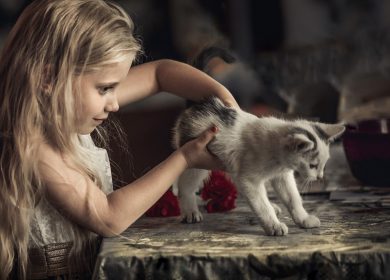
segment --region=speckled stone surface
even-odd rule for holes
[[[289,226],[289,235],[281,237],[270,237],[265,235],[255,216],[243,200],[238,198],[236,209],[225,213],[204,214],[204,222],[196,224],[182,224],[179,217],[169,218],[141,218],[120,237],[108,238],[104,239],[97,261],[95,271],[95,278],[100,279],[275,279],[287,277],[291,279],[390,279],[390,209],[346,204],[329,201],[329,196],[325,191],[321,194],[304,195],[305,208],[320,218],[322,225],[317,229],[301,229],[295,225],[284,207],[279,219]],[[332,150],[332,158],[326,175],[333,177],[325,183],[346,187],[342,184],[358,184],[350,175],[342,154],[342,150],[339,145]]]

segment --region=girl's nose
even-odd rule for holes
[[[111,100],[107,103],[106,107],[106,111],[109,112],[115,112],[119,110],[119,106],[118,101],[116,97],[117,96],[113,96]]]

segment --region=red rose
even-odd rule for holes
[[[227,178],[224,172],[220,171],[213,171],[209,179],[204,183],[204,187],[201,192],[201,196],[203,200],[207,200],[206,209],[208,213],[218,212],[222,212],[230,210],[236,208],[235,202],[237,195],[237,191],[235,186],[230,179]]]
[[[208,213],[228,211],[236,207],[235,202],[237,195],[236,188],[230,179],[227,178],[224,172],[220,171],[212,171],[208,180],[206,180],[200,195],[202,199],[207,201],[206,205],[205,207]],[[170,189],[146,212],[146,216],[151,217],[164,217],[179,216],[180,214],[179,203],[177,198]]]
[[[148,210],[145,214],[149,217],[164,217],[179,216],[180,212],[179,205],[177,197],[173,194],[171,190],[169,190]]]

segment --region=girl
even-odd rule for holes
[[[96,148],[89,134],[96,129],[101,132],[100,124],[120,106],[162,91],[167,91],[192,100],[198,100],[210,95],[216,95],[229,105],[238,106],[229,92],[222,86],[201,72],[185,64],[167,60],[157,61],[130,68],[141,47],[133,36],[133,25],[131,20],[121,8],[112,3],[101,0],[37,0],[25,9],[7,39],[0,58],[0,129],[2,146],[0,150],[0,213],[1,217],[0,242],[0,279],[17,277],[44,278],[59,275],[85,277],[92,267],[84,264],[93,263],[93,254],[98,235],[107,237],[120,234],[157,201],[185,169],[193,167],[211,169],[221,167],[220,162],[207,152],[206,146],[216,133],[216,129],[212,128],[173,153],[162,163],[135,182],[113,192],[106,150]]]

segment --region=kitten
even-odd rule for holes
[[[189,108],[180,115],[174,127],[174,147],[178,148],[188,141],[195,138],[204,131],[213,125],[218,126],[219,132],[216,136],[208,145],[209,151],[220,158],[240,193],[246,198],[249,204],[258,217],[267,235],[285,235],[289,232],[287,226],[278,220],[277,213],[281,209],[269,202],[266,191],[266,184],[270,184],[287,208],[296,224],[303,228],[320,227],[320,221],[316,216],[308,214],[303,207],[294,176],[294,172],[304,179],[310,181],[322,178],[325,164],[329,157],[329,143],[344,132],[344,126],[337,124],[327,124],[302,120],[289,121],[270,117],[259,118],[246,112],[227,107],[218,98],[211,98]],[[190,223],[199,222],[203,219],[196,201],[196,192],[202,184],[203,180],[209,176],[209,171],[198,169],[188,169],[181,175],[176,183],[181,210],[184,217],[183,221]]]

